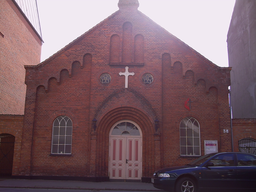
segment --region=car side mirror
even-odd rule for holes
[[[208,162],[206,165],[207,168],[211,167],[209,166],[213,166],[215,165],[211,162]]]

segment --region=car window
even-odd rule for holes
[[[232,166],[236,165],[234,163],[234,154],[223,154],[219,155],[210,160],[211,163],[213,163],[213,166]]]
[[[252,155],[246,154],[237,154],[238,166],[256,166],[256,157]]]
[[[194,166],[199,166],[200,165],[210,158],[216,154],[217,153],[211,153],[213,154],[208,154],[201,157],[193,161],[189,164],[187,165]]]

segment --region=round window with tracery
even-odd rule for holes
[[[105,73],[101,75],[100,78],[100,82],[103,84],[109,84],[111,80],[111,76],[107,73]]]
[[[153,76],[151,74],[147,73],[143,75],[142,80],[144,84],[151,84],[153,81]]]

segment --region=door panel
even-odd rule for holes
[[[256,158],[254,155],[246,154],[237,154],[237,159],[238,165],[236,170],[237,176],[236,176],[238,188],[243,189],[249,190],[250,189],[254,189],[255,192],[256,190]]]
[[[141,140],[138,138],[127,138],[127,157],[127,161],[126,174],[127,172],[126,178],[129,179],[140,179],[141,177],[141,147],[140,149],[141,144]]]
[[[210,160],[210,162],[214,165],[207,168],[206,168],[202,171],[201,186],[203,188],[216,189],[214,190],[221,189],[225,189],[229,188],[230,189],[234,189],[236,188],[236,184],[235,180],[236,176],[236,171],[235,173],[236,168],[234,158],[234,154],[222,154],[217,156]]]
[[[141,179],[142,165],[142,154],[141,139],[140,137],[122,136],[116,137],[118,136],[114,136],[110,137],[110,142],[109,169],[109,173],[110,179]]]
[[[114,179],[125,179],[125,172],[124,172],[126,164],[125,153],[126,143],[126,139],[124,138],[114,138],[110,140],[110,177]]]
[[[219,188],[224,189],[228,188],[230,189],[235,188],[234,184],[235,178],[235,171],[236,167],[234,166],[227,167],[217,166],[213,166],[208,168],[207,168],[202,172],[202,176],[201,183],[202,188],[209,188],[218,190],[217,189]]]

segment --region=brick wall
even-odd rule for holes
[[[156,24],[140,12],[133,10],[124,10],[118,11],[47,60],[37,66],[26,66],[26,80],[27,90],[24,123],[24,130],[21,157],[22,164],[19,175],[50,176],[71,176],[108,177],[109,133],[113,125],[121,120],[130,120],[139,125],[143,135],[142,172],[143,177],[150,177],[155,169],[165,166],[184,164],[196,157],[180,157],[179,124],[182,119],[188,117],[194,117],[199,121],[201,133],[201,154],[204,154],[203,140],[217,140],[219,145],[219,151],[231,151],[231,133],[224,134],[222,130],[226,129],[230,130],[230,119],[228,102],[229,68],[221,68],[212,63],[194,50]],[[69,116],[73,123],[72,155],[66,156],[51,155],[52,126],[54,119],[61,115]],[[135,72],[134,76],[129,76],[129,87],[125,88],[124,76],[119,76],[119,72],[124,72],[124,66],[129,66],[129,72]],[[143,84],[142,77],[145,73],[150,73],[154,78],[153,84]],[[107,72],[111,77],[110,84],[100,84],[100,75]],[[187,110],[183,105],[188,98],[192,100],[191,109]],[[94,131],[93,119],[98,120]],[[159,125],[154,124],[157,118]],[[139,41],[143,46],[136,45]]]
[[[239,150],[239,146],[238,144],[239,140],[247,138],[256,139],[256,119],[234,119],[232,120],[233,130],[233,135],[234,151],[238,152]]]
[[[1,10],[0,13],[0,33],[1,31],[0,40],[0,63],[1,67],[0,74],[0,90],[1,94],[0,105],[0,114],[24,114],[24,109],[26,86],[24,82],[25,80],[25,72],[24,65],[35,65],[40,62],[41,46],[42,43],[40,38],[36,34],[15,5],[12,0],[1,0],[0,3]]]
[[[23,124],[23,120],[24,116],[20,115],[0,115],[0,135],[3,134],[9,134],[15,137],[14,149],[13,164],[12,170],[12,174],[15,175],[19,174],[20,163],[21,146],[22,136]]]

